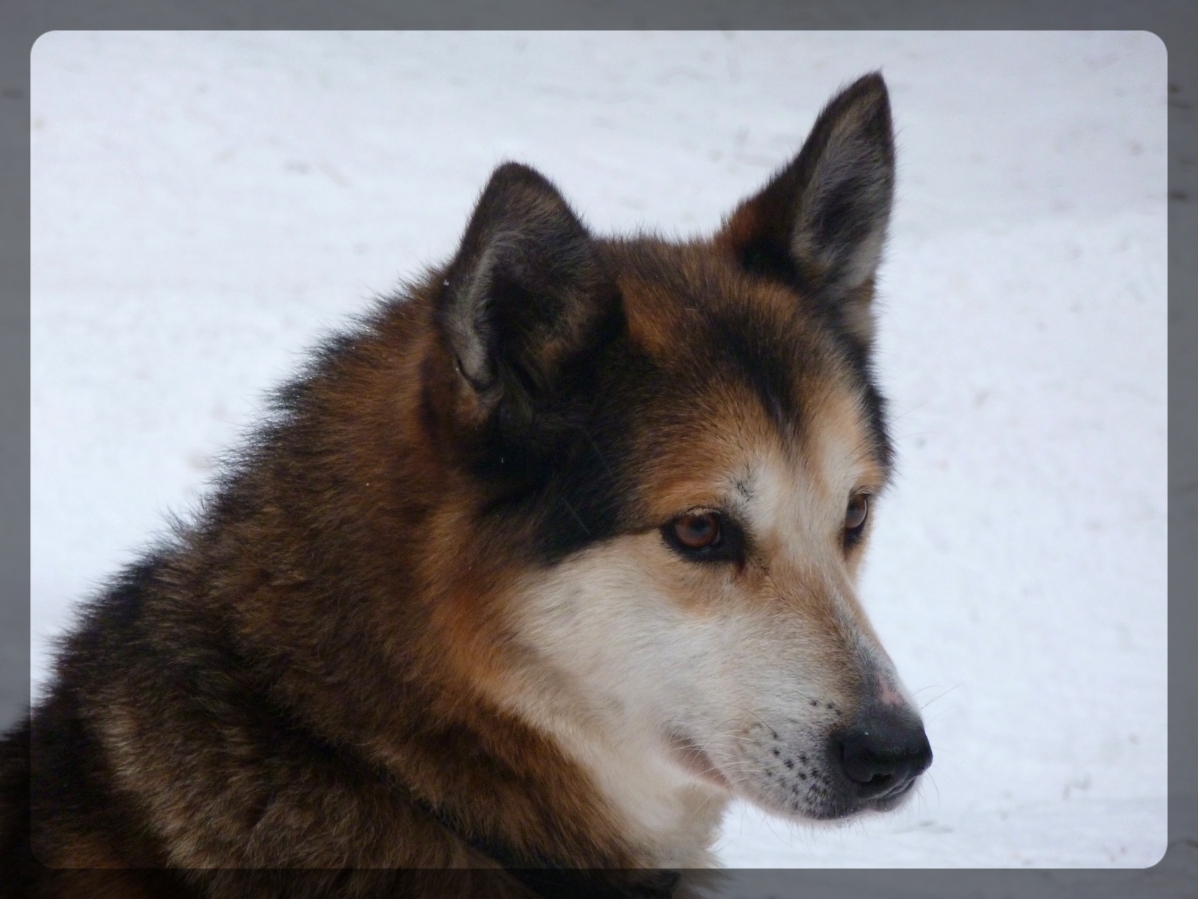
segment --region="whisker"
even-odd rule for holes
[[[960,687],[964,682],[955,685],[945,690],[920,707],[920,711],[922,711],[935,702],[941,699]]]

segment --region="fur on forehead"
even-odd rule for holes
[[[804,431],[831,415],[842,433],[860,434],[853,452],[867,456],[879,472],[874,480],[885,481],[889,467],[890,449],[867,364],[853,344],[845,340],[819,311],[788,286],[753,278],[723,263],[707,244],[675,245],[644,239],[608,248],[626,311],[629,339],[651,358],[664,379],[654,397],[671,411],[667,421],[656,421],[652,440],[665,448],[701,427],[725,445],[781,439],[787,444],[803,445]],[[662,256],[670,256],[671,265],[660,265]]]
[[[791,471],[826,499],[830,509],[837,509],[849,492],[860,488],[874,494],[885,488],[889,475],[883,456],[877,452],[865,409],[856,391],[843,382],[826,383],[822,390],[810,390],[803,399],[802,421],[781,429],[752,387],[736,379],[716,379],[702,392],[695,394],[685,409],[672,408],[668,421],[644,428],[637,436],[639,458],[644,460],[637,472],[646,524],[653,524],[692,508],[757,502],[760,489],[772,490],[774,472]]]

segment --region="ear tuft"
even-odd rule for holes
[[[717,244],[730,248],[749,270],[785,280],[841,312],[843,325],[865,343],[871,338],[870,298],[891,211],[894,179],[894,141],[888,94],[880,73],[863,76],[832,99],[822,111],[798,156],[772,178],[763,190],[739,206],[716,237]]]

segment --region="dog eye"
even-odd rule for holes
[[[846,514],[845,527],[850,530],[862,528],[868,516],[868,496],[863,493],[857,493],[850,498]]]
[[[680,515],[666,523],[661,530],[668,545],[678,553],[693,561],[741,561],[743,556],[743,541],[740,531],[733,522],[717,511],[707,510],[697,510]]]
[[[868,517],[869,505],[869,495],[864,493],[856,493],[850,497],[845,517],[844,530],[844,535],[846,547],[850,547],[860,540]]]
[[[686,548],[692,550],[703,550],[717,545],[721,539],[722,533],[720,516],[714,512],[687,513],[675,519],[671,524],[676,539]]]

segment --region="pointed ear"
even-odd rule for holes
[[[455,365],[458,389],[477,424],[501,410],[505,421],[517,428],[576,386],[580,359],[611,331],[613,318],[621,309],[614,282],[606,271],[593,238],[548,179],[526,166],[508,162],[496,169],[478,201],[459,248],[445,275],[435,314],[440,336]]]
[[[892,202],[894,175],[894,142],[887,89],[880,73],[865,75],[831,100],[820,114],[799,155],[758,194],[742,203],[731,215],[716,238],[717,244],[732,250],[747,269],[783,280],[812,295],[840,316],[842,325],[866,346],[871,342],[873,283],[886,233]]]

